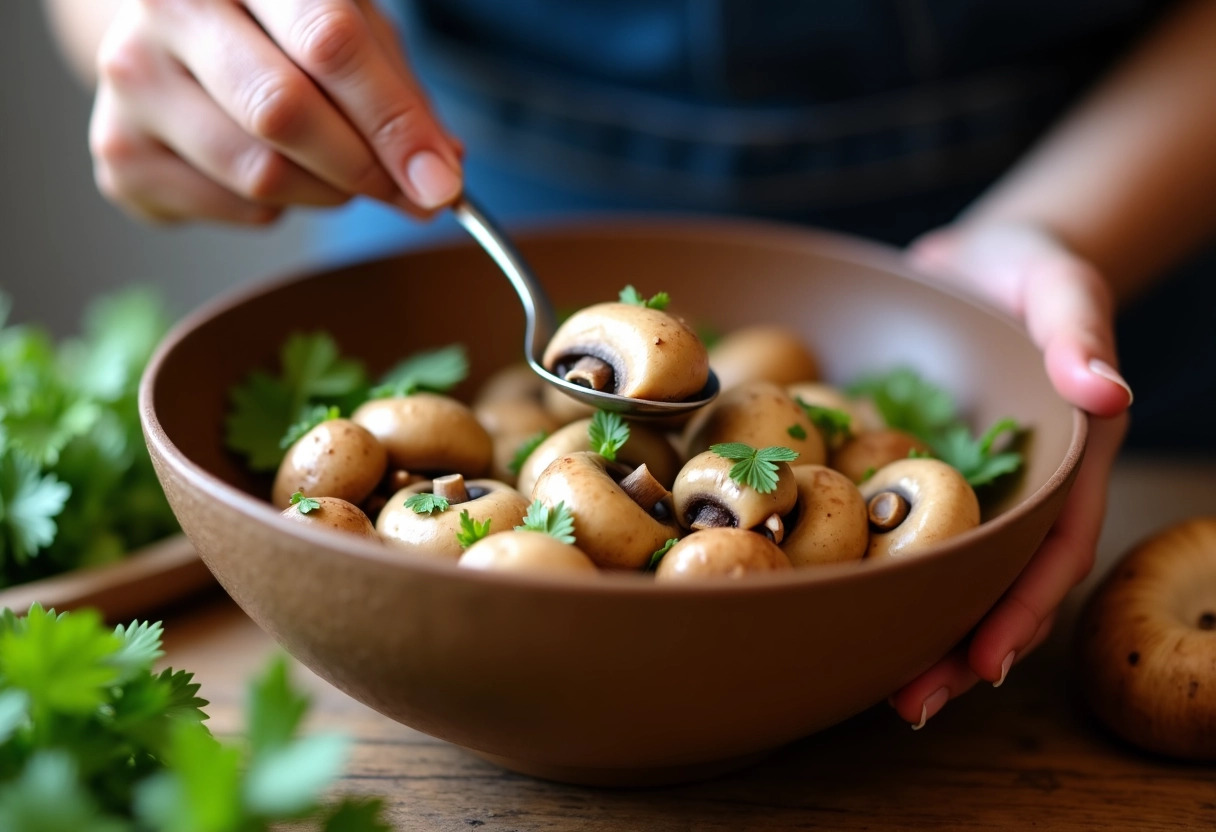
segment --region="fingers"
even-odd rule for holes
[[[247,0],[248,9],[289,58],[319,86],[368,144],[376,158],[409,199],[424,211],[438,209],[458,196],[463,186],[458,154],[436,120],[425,97],[411,75],[403,72],[403,62],[394,54],[386,54],[366,14],[350,0]]]

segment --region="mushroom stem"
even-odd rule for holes
[[[564,377],[567,381],[599,391],[609,390],[613,385],[614,371],[611,365],[601,359],[591,356],[582,356],[569,368]]]
[[[620,481],[620,487],[642,508],[649,513],[653,510],[654,506],[669,495],[669,491],[650,473],[647,465],[644,463]]]
[[[467,502],[470,498],[463,476],[459,473],[436,478],[432,482],[432,490],[434,494],[447,500],[451,504],[457,504]]]
[[[887,532],[899,526],[907,517],[910,509],[907,499],[893,491],[882,491],[872,497],[868,504],[868,517],[871,527],[879,532]]]
[[[761,524],[756,528],[759,532],[770,539],[776,544],[781,544],[784,538],[784,524],[779,514],[773,513]]]
[[[689,526],[691,530],[696,531],[719,527],[737,527],[737,519],[733,513],[723,506],[714,502],[708,501],[693,507],[689,513]]]

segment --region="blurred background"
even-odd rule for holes
[[[234,286],[293,270],[307,260],[306,219],[298,214],[270,229],[251,231],[210,227],[150,228],[130,219],[102,199],[94,187],[87,143],[87,130],[91,98],[71,74],[57,52],[40,4],[34,0],[8,0],[0,4],[0,145],[5,180],[0,188],[0,250],[4,252],[0,287],[13,298],[12,321],[41,323],[60,335],[76,332],[84,305],[99,292],[133,282],[161,287],[174,313],[180,316],[202,301]]]

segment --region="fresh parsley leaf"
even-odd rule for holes
[[[670,303],[670,297],[666,291],[657,293],[647,300],[631,285],[627,285],[619,294],[619,302],[663,311]]]
[[[383,800],[376,798],[361,798],[347,797],[335,806],[323,820],[322,832],[393,832],[392,828],[382,817],[384,806]]]
[[[460,528],[456,535],[458,542],[462,548],[467,548],[488,535],[492,518],[487,518],[483,523],[473,519],[467,510],[463,510],[459,517]]]
[[[955,403],[950,394],[927,381],[910,368],[901,367],[884,374],[865,376],[847,388],[850,395],[871,397],[887,426],[900,429],[926,440],[940,430],[956,421]]]
[[[412,495],[404,501],[404,505],[418,514],[425,514],[429,515],[436,511],[441,512],[446,511],[450,506],[449,499],[430,493],[420,493]]]
[[[460,383],[467,377],[469,367],[466,350],[460,343],[415,354],[403,360],[387,372],[370,394],[370,398],[382,398],[408,395],[421,390],[443,393]]]
[[[805,429],[800,424],[794,423],[787,428],[787,434],[795,439],[802,440],[806,439],[808,435]]]
[[[111,660],[123,644],[119,637],[101,627],[99,614],[87,609],[71,614],[58,615],[35,604],[29,611],[23,629],[0,634],[0,669],[5,687],[23,691],[30,697],[32,713],[82,716],[94,711],[106,701],[109,688],[119,679],[119,670]]]
[[[306,434],[322,422],[340,418],[341,414],[340,408],[336,406],[314,405],[306,408],[301,418],[290,426],[279,442],[279,447],[285,451]]]
[[[320,501],[314,498],[306,497],[302,492],[296,491],[290,496],[291,505],[295,505],[301,514],[308,514],[321,507]]]
[[[679,538],[669,538],[663,546],[652,554],[645,571],[649,572],[656,570],[665,555],[669,552],[671,548],[679,542]]]
[[[328,405],[352,396],[367,388],[366,374],[361,363],[340,356],[336,342],[326,333],[295,334],[289,337],[280,351],[281,372],[278,376],[262,371],[254,371],[240,384],[230,391],[230,409],[226,423],[226,445],[245,456],[249,467],[255,470],[274,470],[285,454],[280,442],[294,424],[302,419],[316,405]]]
[[[0,786],[0,830],[46,830],[50,832],[131,832],[131,826],[126,822],[103,811],[82,783],[77,764],[69,754],[60,750],[43,750],[33,754],[16,778]]]
[[[541,430],[529,437],[519,445],[507,467],[512,474],[518,475],[527,459],[535,450],[549,435],[549,431]]]
[[[544,504],[539,500],[535,500],[530,506],[522,524],[514,528],[523,531],[535,531],[547,534],[561,542],[573,545],[576,540],[574,533],[574,517],[562,501],[552,508]]]
[[[769,493],[775,490],[779,481],[777,462],[791,462],[797,459],[799,454],[791,449],[781,446],[772,446],[761,449],[755,449],[743,443],[720,443],[711,446],[710,450],[722,458],[735,461],[729,473],[730,477],[738,483],[752,488],[759,493]]]
[[[120,646],[110,659],[110,663],[119,669],[118,681],[121,685],[141,672],[145,672],[156,660],[164,655],[161,648],[163,628],[160,622],[153,623],[134,621],[129,625],[118,624],[113,633],[120,640]]]
[[[37,555],[39,550],[53,542],[57,529],[56,520],[64,508],[71,490],[68,485],[58,480],[54,474],[41,472],[37,463],[20,451],[13,450],[0,455],[0,568],[9,560],[21,565]]]
[[[345,737],[333,734],[318,734],[296,739],[279,749],[256,755],[246,778],[243,794],[249,812],[255,816],[290,817],[306,812],[315,806],[317,794],[340,775],[345,765],[349,743]]]
[[[847,438],[852,435],[851,417],[845,412],[838,409],[809,404],[799,396],[796,401],[806,414],[808,418],[823,438],[826,445],[833,447],[837,442]]]
[[[1005,434],[1016,436],[1021,429],[1013,419],[1004,419],[996,423],[978,439],[974,439],[966,425],[955,425],[941,432],[931,443],[934,455],[959,470],[973,487],[987,484],[1001,476],[1018,470],[1023,463],[1023,455],[1012,450],[993,454],[993,446],[997,438]]]
[[[610,461],[615,461],[617,452],[627,443],[630,437],[630,429],[618,413],[600,410],[593,415],[588,431],[589,440],[592,450]]]
[[[862,474],[858,484],[864,483],[873,477],[877,471],[877,467],[871,466],[865,469]]]

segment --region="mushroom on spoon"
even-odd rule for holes
[[[556,318],[546,292],[511,243],[491,219],[465,193],[451,207],[458,222],[472,235],[506,275],[521,300],[525,315],[525,356],[530,366],[540,377],[566,394],[597,408],[616,412],[636,418],[673,416],[698,409],[712,401],[718,393],[719,383],[711,369],[704,387],[689,398],[678,401],[662,401],[631,397],[593,388],[554,374],[542,364],[546,346],[556,330]],[[580,374],[574,377],[587,381]]]

